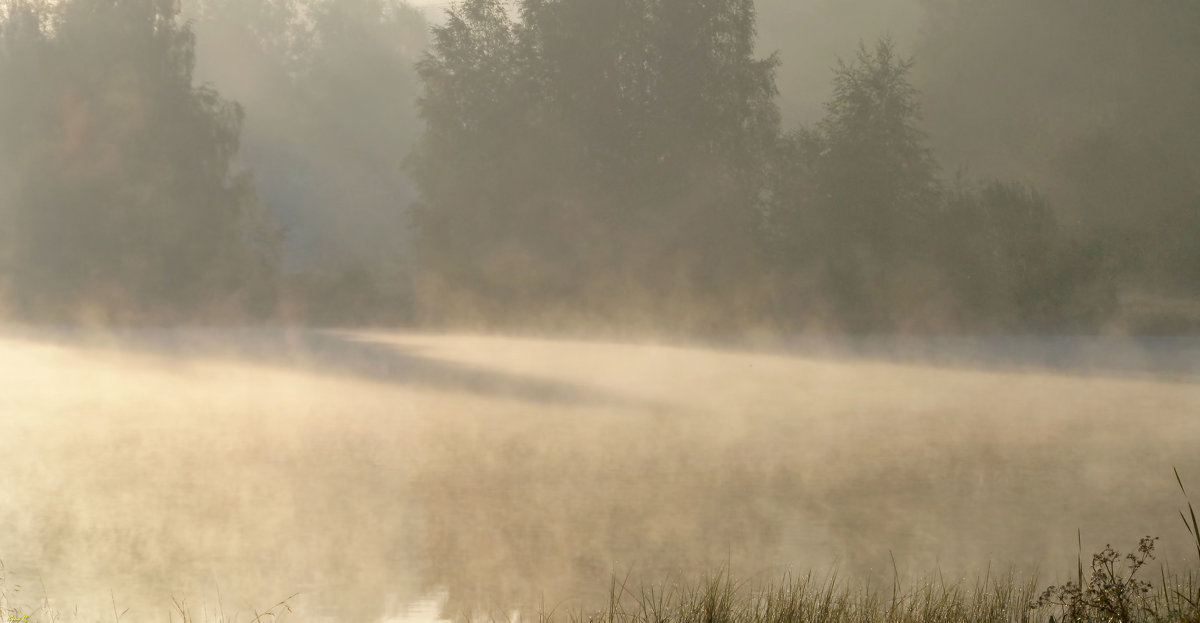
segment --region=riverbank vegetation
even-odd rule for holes
[[[766,582],[739,580],[722,571],[707,577],[630,586],[629,577],[612,577],[606,606],[596,609],[568,610],[544,603],[531,612],[482,609],[439,613],[444,621],[518,621],[588,623],[946,623],[972,622],[1007,623],[1055,622],[1074,623],[1197,623],[1200,619],[1200,526],[1190,499],[1179,515],[1195,547],[1196,565],[1173,570],[1164,562],[1155,561],[1155,537],[1143,537],[1133,551],[1123,555],[1109,544],[1085,563],[1081,550],[1075,580],[1042,588],[1036,574],[988,574],[974,580],[948,579],[936,572],[915,582],[903,580],[895,566],[891,577],[880,583],[844,582],[835,572],[822,577],[812,574]],[[45,595],[26,601],[25,594],[34,593],[9,582],[0,564],[0,615],[7,621],[47,621],[80,620],[77,606],[74,619],[63,617],[68,611]],[[190,623],[292,620],[294,594],[265,610],[226,615],[224,607],[189,606],[187,600],[172,597],[168,618]],[[124,614],[113,595],[112,620],[118,623]],[[1186,499],[1187,493],[1176,471],[1176,479]],[[297,620],[305,620],[303,613],[295,613]]]
[[[691,582],[630,587],[615,578],[610,588],[612,600],[606,609],[573,611],[548,608],[518,615],[520,621],[586,623],[1020,623],[1063,621],[1075,623],[1194,623],[1200,620],[1200,579],[1194,571],[1142,580],[1152,569],[1142,568],[1140,556],[1126,568],[1109,567],[1116,552],[1109,549],[1094,556],[1091,568],[1085,570],[1086,589],[1076,592],[1076,584],[1040,589],[1035,577],[1016,574],[950,581],[937,576],[910,584],[894,578],[876,585],[855,585],[841,581],[835,574],[827,576],[784,577],[774,582],[756,583],[740,581],[721,574]],[[225,614],[220,609],[171,599],[168,620],[201,623],[220,623],[307,620],[303,612],[293,611],[287,599],[266,610]],[[76,621],[67,609],[51,604],[50,598],[30,600],[34,605],[26,605],[6,587],[10,592],[0,610],[8,621]],[[482,608],[473,612],[441,613],[449,621],[511,621],[512,612]],[[129,613],[114,600],[110,620],[118,622]]]
[[[276,322],[528,328],[614,327],[691,333],[786,332],[1182,332],[1200,327],[1197,117],[1200,99],[1191,76],[1200,9],[1189,1],[1088,5],[1086,19],[1047,3],[980,0],[921,3],[922,35],[906,48],[887,36],[846,56],[796,61],[833,67],[806,91],[828,93],[822,113],[797,120],[776,86],[779,74],[798,92],[787,58],[759,48],[758,15],[790,19],[772,0],[626,0],[463,0],[435,21],[397,0],[280,0],[247,6],[226,0],[162,1],[18,0],[0,10],[0,161],[0,283],[9,317],[30,321],[117,323]]]

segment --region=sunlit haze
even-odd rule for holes
[[[1200,2],[988,0],[11,0],[0,3],[0,573],[0,620],[44,622],[677,623],[1200,622],[1200,148]]]

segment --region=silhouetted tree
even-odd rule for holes
[[[433,28],[433,46],[417,67],[424,88],[418,107],[427,128],[410,161],[410,169],[421,190],[422,202],[414,208],[423,297],[458,296],[471,292],[485,300],[511,294],[522,275],[536,281],[541,272],[525,261],[527,254],[519,246],[518,232],[532,229],[532,212],[539,207],[526,199],[535,178],[556,179],[552,172],[540,169],[537,154],[534,120],[538,114],[527,54],[522,50],[518,29],[497,0],[471,0],[449,11],[446,24]]]
[[[853,58],[861,41],[874,41],[885,35],[891,35],[902,48],[908,48],[923,24],[922,0],[839,0],[835,2],[816,0],[756,0],[761,49],[777,51],[781,64],[777,72],[780,91],[780,104],[785,125],[792,126],[814,122],[821,117],[832,92],[828,79],[831,61],[838,57]]]
[[[886,38],[870,49],[863,47],[854,62],[838,64],[826,117],[814,127],[795,131],[782,139],[774,162],[765,241],[774,255],[776,309],[793,323],[825,323],[853,331],[936,330],[1046,331],[1091,329],[1113,313],[1116,298],[1107,269],[1112,260],[1098,244],[1063,228],[1060,218],[1039,193],[1020,183],[995,181],[979,184],[959,179],[947,189],[939,180],[937,166],[920,125],[919,94],[910,81],[913,62],[897,57],[893,43]]]
[[[251,309],[269,311],[278,240],[277,230],[258,203],[249,174],[231,174],[242,116],[241,108],[222,99],[214,90],[192,84],[194,39],[188,27],[175,22],[174,3],[155,0],[74,0],[54,4],[12,3],[4,20],[0,43],[0,106],[6,118],[0,145],[9,190],[5,213],[6,244],[5,267],[10,305],[30,319],[90,317],[106,321],[240,315]]]
[[[411,163],[425,200],[417,210],[423,267],[427,281],[444,290],[457,290],[481,305],[512,309],[548,307],[607,309],[629,306],[665,310],[674,302],[696,303],[728,297],[755,277],[755,234],[760,214],[765,165],[779,128],[773,78],[776,60],[754,58],[754,11],[750,0],[696,3],[677,0],[623,0],[606,4],[581,0],[527,0],[515,20],[494,0],[470,0],[452,10],[445,25],[435,28],[434,47],[419,68],[425,89],[420,109],[428,130]]]
[[[1050,199],[1068,236],[1082,240],[1125,299],[1175,301],[1200,296],[1200,245],[1200,194],[1196,173],[1200,168],[1200,84],[1194,60],[1200,53],[1200,4],[1186,0],[1165,0],[1160,2],[996,0],[926,0],[928,21],[919,50],[923,62],[919,78],[935,145],[941,157],[990,177],[1015,177],[1036,185]],[[1200,317],[1192,313],[1191,326],[1200,326]]]
[[[913,61],[898,57],[893,42],[885,38],[869,49],[863,45],[853,62],[839,62],[834,74],[834,95],[827,105],[827,114],[815,127],[794,132],[784,139],[775,184],[775,199],[769,226],[781,259],[795,264],[787,272],[810,271],[813,283],[830,302],[834,322],[846,328],[863,331],[884,328],[905,311],[905,299],[921,286],[919,274],[930,259],[926,253],[930,223],[940,199],[937,169],[919,124],[920,112],[917,93],[908,79]]]
[[[1066,232],[1045,199],[1037,192],[1019,183],[994,181],[975,185],[960,184],[948,191],[944,216],[939,219],[936,252],[960,313],[958,323],[966,328],[1023,332],[1089,330],[1112,314],[1116,299],[1110,280],[1105,279],[1105,263],[1096,246]]]

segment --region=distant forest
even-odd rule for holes
[[[7,0],[0,7],[0,309],[17,322],[122,324],[237,323],[661,331],[703,335],[747,332],[1174,333],[1200,330],[1200,3],[1193,0],[906,0],[913,23],[895,38],[873,32],[846,34],[849,55],[795,59],[763,48],[758,31],[781,43],[821,31],[823,1],[804,0],[463,0],[436,19],[395,0]],[[812,112],[794,94],[824,93],[824,107]],[[828,67],[821,83],[788,67]]]

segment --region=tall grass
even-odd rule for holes
[[[1095,607],[1098,597],[1091,602],[1056,603],[1040,598],[1036,577],[1011,573],[994,578],[990,574],[972,583],[961,581],[947,584],[941,577],[904,585],[898,580],[882,586],[857,586],[842,582],[835,574],[822,579],[811,574],[800,577],[785,577],[775,582],[757,585],[736,581],[723,571],[698,581],[630,587],[614,578],[607,606],[601,610],[564,612],[542,610],[527,618],[540,623],[826,623],[1068,623],[1169,623],[1200,623],[1199,586],[1195,570],[1173,575],[1164,565],[1159,570],[1161,583],[1146,593],[1139,593],[1119,615]],[[293,615],[287,599],[265,611],[227,616],[221,609],[197,608],[175,600],[165,620],[201,623],[250,622],[304,620],[303,614]],[[32,608],[10,603],[2,597],[4,587],[0,585],[0,615],[4,621],[94,621],[52,608],[48,597]],[[127,613],[119,610],[114,600],[110,621],[121,622]],[[484,619],[494,623],[509,617]]]
[[[989,573],[974,584],[959,582],[947,584],[940,576],[903,587],[897,573],[886,588],[842,585],[835,574],[822,581],[809,575],[755,588],[733,581],[723,572],[695,584],[643,587],[637,593],[614,581],[607,611],[571,613],[567,618],[572,623],[932,623],[951,622],[1200,623],[1200,524],[1177,470],[1175,476],[1188,510],[1179,513],[1196,548],[1198,566],[1177,574],[1164,564],[1158,565],[1158,585],[1148,580],[1156,538],[1144,537],[1134,552],[1123,556],[1109,545],[1092,556],[1091,565],[1085,565],[1081,546],[1076,580],[1039,591],[1036,577],[1022,577],[1012,573],[995,579]],[[538,618],[543,623],[562,618],[543,611]]]
[[[891,582],[883,586],[857,586],[842,582],[835,573],[821,579],[811,574],[800,577],[786,576],[776,582],[757,585],[736,581],[723,571],[694,582],[675,582],[630,587],[626,579],[612,578],[607,606],[597,611],[560,612],[543,608],[530,618],[540,623],[563,621],[573,623],[1003,623],[1200,623],[1200,523],[1177,470],[1175,476],[1187,508],[1179,513],[1190,539],[1196,542],[1197,566],[1179,573],[1160,563],[1154,582],[1150,580],[1156,538],[1144,537],[1135,551],[1124,556],[1109,546],[1092,556],[1091,565],[1084,565],[1081,547],[1076,580],[1039,591],[1037,577],[1010,573],[994,578],[990,572],[974,582],[946,582],[940,575],[906,585],[895,571]],[[25,596],[21,586],[8,584],[4,568],[0,562],[0,621],[78,621],[53,608],[44,588],[36,606],[21,605],[11,598]],[[291,596],[267,610],[229,617],[220,606],[214,612],[202,607],[199,614],[184,601],[174,600],[167,621],[227,623],[233,621],[283,621],[292,613]],[[111,619],[118,623],[127,612],[119,610],[113,598]]]
[[[883,587],[855,586],[841,583],[835,575],[822,580],[810,575],[755,587],[734,581],[722,572],[692,584],[669,584],[642,587],[634,590],[617,583],[606,610],[591,612],[540,612],[535,619],[541,623],[564,621],[571,623],[950,623],[968,622],[1023,623],[1119,623],[1200,623],[1200,609],[1192,597],[1197,587],[1195,571],[1173,576],[1164,566],[1160,568],[1162,584],[1150,591],[1132,596],[1125,609],[1104,600],[1104,596],[1092,594],[1092,601],[1065,605],[1041,599],[1036,578],[1010,574],[996,578],[986,577],[974,583],[958,582],[948,585],[940,578],[922,581],[906,587],[894,584]],[[1100,584],[1100,591],[1116,586]],[[1111,610],[1099,607],[1106,602]]]
[[[130,617],[130,609],[120,607],[114,593],[110,591],[111,611],[107,612],[99,611],[81,614],[77,604],[68,610],[54,605],[43,584],[39,587],[41,596],[29,598],[30,594],[23,585],[9,582],[2,560],[0,562],[0,622],[7,623],[92,623],[107,622],[120,623]],[[216,607],[189,604],[187,599],[170,598],[171,604],[165,615],[166,623],[275,623],[287,620],[287,616],[293,613],[291,602],[299,595],[294,594],[265,610],[253,609],[248,612],[237,612],[227,614],[219,598]]]
[[[636,593],[627,591],[614,597],[607,611],[592,613],[571,613],[566,618],[573,623],[803,623],[947,622],[976,621],[997,622],[1047,620],[1052,612],[1028,609],[1036,594],[1035,580],[1011,575],[996,579],[986,578],[973,585],[959,583],[948,585],[939,580],[922,582],[907,588],[890,585],[885,588],[855,587],[840,582],[836,575],[821,580],[811,575],[784,578],[778,582],[756,587],[736,582],[720,573],[691,585],[645,587]],[[552,612],[538,617],[543,623],[561,619]]]

